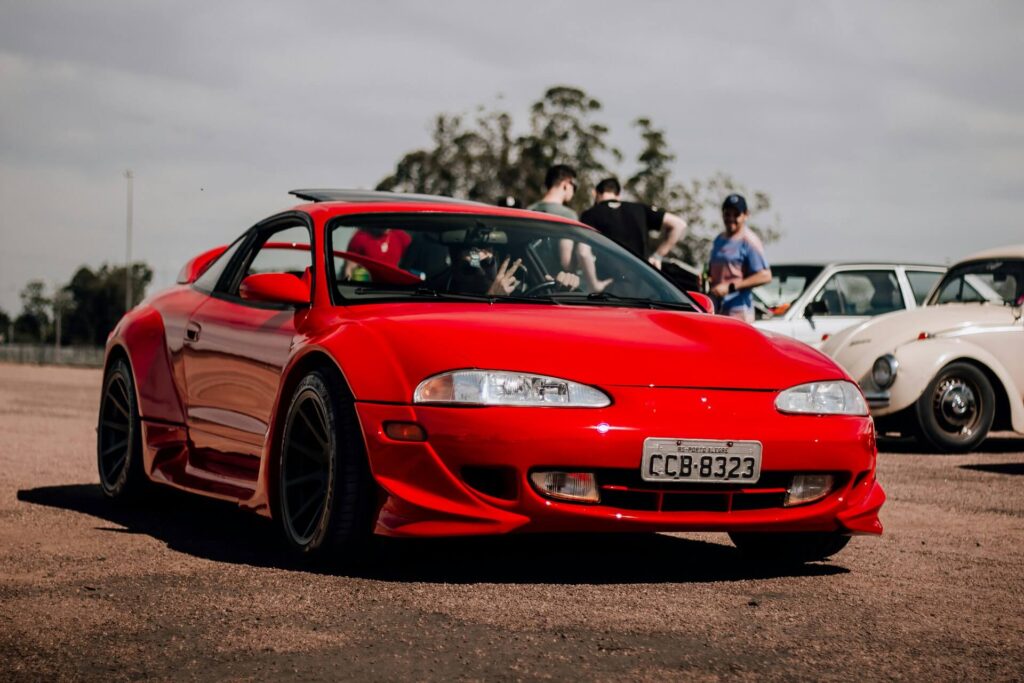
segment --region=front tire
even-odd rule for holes
[[[938,451],[945,453],[961,453],[973,450],[986,438],[994,420],[995,410],[995,397],[991,383],[983,372],[971,364],[960,362],[955,362],[946,366],[934,377],[916,403],[916,408],[920,433],[924,440]]]
[[[126,361],[119,358],[110,364],[104,376],[97,430],[97,463],[101,489],[106,497],[117,500],[129,500],[139,497],[148,486],[149,481],[144,472],[141,438],[141,428],[132,372]]]
[[[730,538],[745,557],[759,564],[778,566],[794,565],[823,560],[841,551],[849,542],[850,536],[834,532],[800,532],[796,533],[729,533]]]
[[[290,545],[303,555],[312,558],[330,556],[343,561],[356,561],[370,539],[373,488],[354,407],[350,401],[341,400],[345,389],[332,373],[317,370],[306,375],[295,388],[286,416],[282,437],[279,476],[279,509],[282,528]]]

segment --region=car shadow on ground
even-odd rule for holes
[[[1019,475],[1024,475],[1024,462],[1010,462],[1008,463],[988,463],[961,465],[960,469],[985,472],[998,474]]]
[[[941,457],[949,454],[938,454],[924,442],[910,438],[897,438],[878,436],[878,451],[884,453],[934,455]],[[1024,437],[1013,435],[1005,436],[991,436],[983,441],[971,454],[995,454],[1024,452]]]
[[[573,534],[402,540],[379,539],[374,543],[372,558],[356,566],[312,565],[291,554],[274,522],[240,510],[231,504],[167,490],[157,490],[143,502],[131,506],[106,500],[96,484],[76,484],[20,490],[16,496],[20,501],[87,514],[102,522],[95,528],[114,533],[146,534],[163,542],[172,550],[219,562],[402,582],[591,584],[731,581],[782,576],[825,576],[849,572],[844,567],[824,562],[784,568],[761,567],[748,563],[733,546],[658,534]]]

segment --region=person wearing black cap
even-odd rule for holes
[[[717,313],[732,316],[751,323],[754,319],[752,288],[771,281],[771,271],[765,256],[762,242],[754,232],[747,228],[748,210],[745,198],[737,194],[730,194],[722,204],[723,222],[725,229],[713,242],[709,266],[710,293],[714,301]]]

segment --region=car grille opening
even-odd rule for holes
[[[795,472],[765,472],[757,483],[711,484],[687,482],[645,482],[636,469],[600,469],[595,471],[601,498],[600,505],[634,511],[689,512],[723,512],[772,509],[783,509],[786,493]],[[842,473],[834,473],[836,478],[833,492],[842,488],[846,478]]]
[[[518,496],[518,492],[516,471],[512,468],[505,467],[466,466],[461,469],[461,475],[464,482],[477,491],[491,497],[503,500],[515,500]]]

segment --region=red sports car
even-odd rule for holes
[[[225,500],[279,521],[290,544],[304,554],[353,558],[372,534],[403,537],[582,531],[724,531],[750,557],[800,562],[825,558],[843,548],[851,534],[881,534],[878,512],[886,497],[876,479],[876,436],[861,392],[840,367],[808,346],[708,312],[708,298],[679,290],[663,274],[589,227],[552,216],[436,197],[330,190],[294,191],[306,203],[257,223],[231,245],[210,250],[186,264],[175,287],[154,295],[124,316],[109,338],[98,425],[98,469],[103,492],[112,498],[135,497],[153,482]]]

